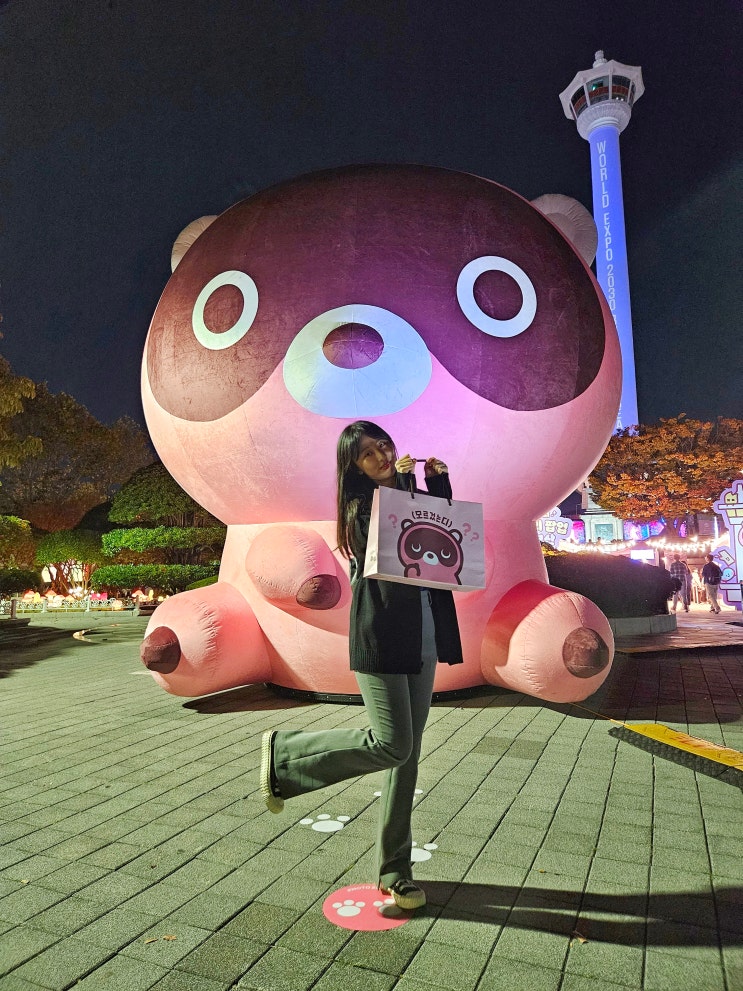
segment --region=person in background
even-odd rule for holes
[[[680,556],[677,552],[673,557],[669,570],[670,576],[677,581],[677,587],[673,594],[672,611],[676,612],[678,602],[680,601],[684,607],[684,611],[689,612],[689,605],[691,597],[691,573],[686,563],[681,560]]]
[[[718,614],[721,612],[718,600],[719,589],[722,577],[722,571],[715,562],[713,554],[709,554],[705,557],[707,562],[702,569],[702,576],[711,612]]]
[[[692,571],[692,591],[693,601],[696,603],[700,603],[706,600],[705,586],[701,576],[701,568],[694,568]]]

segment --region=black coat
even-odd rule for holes
[[[351,563],[352,596],[349,641],[351,670],[367,673],[417,673],[421,671],[422,623],[421,587],[363,577],[371,507],[367,506],[359,513],[354,533],[357,556]],[[431,602],[438,658],[440,662],[451,664],[463,663],[462,650],[453,596],[450,590],[430,589]],[[447,475],[437,475],[425,479],[429,494],[451,499],[451,486]],[[397,475],[397,488],[408,488],[406,476]]]

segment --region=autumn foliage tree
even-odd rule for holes
[[[24,410],[24,401],[33,399],[37,387],[30,379],[14,375],[9,364],[4,358],[0,357],[0,468],[9,467],[17,467],[25,459],[40,452],[41,448],[41,439],[30,432],[17,432],[17,418]]]
[[[29,522],[13,516],[0,516],[0,568],[24,568],[31,567],[35,562],[37,542]]]
[[[681,414],[673,418],[663,419],[656,425],[636,427],[636,434],[628,429],[619,431],[612,437],[605,453],[589,478],[589,485],[596,501],[602,508],[626,520],[641,523],[663,518],[667,527],[676,532],[689,514],[712,511],[712,501],[740,474],[743,464],[743,421],[723,418],[712,421],[700,421]]]
[[[36,589],[41,586],[41,577],[40,570],[33,567],[35,562],[37,541],[28,522],[11,516],[0,516],[0,599],[24,592],[29,589]]]
[[[12,418],[11,426],[16,436],[25,438],[24,443],[40,437],[41,449],[14,465],[6,459],[6,466],[0,470],[0,512],[10,513],[27,520],[39,529],[52,532],[72,529],[88,510],[109,498],[117,487],[127,480],[135,470],[153,459],[145,434],[133,420],[124,416],[110,426],[102,424],[79,402],[65,393],[51,394],[45,385],[36,385],[35,395],[26,401],[23,413]]]

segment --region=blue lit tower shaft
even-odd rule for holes
[[[597,279],[605,295],[616,323],[622,356],[623,376],[621,401],[616,428],[631,427],[639,423],[622,188],[619,143],[619,134],[628,124],[634,103],[644,92],[641,69],[604,59],[603,51],[598,51],[592,69],[580,72],[560,96],[566,116],[575,121],[580,135],[589,141],[592,172],[593,211],[598,237],[596,264]]]
[[[591,162],[594,219],[597,228],[598,242],[596,261],[596,275],[614,317],[620,342],[623,374],[621,399],[617,422],[617,428],[634,425],[639,422],[636,383],[635,364],[621,175],[619,140],[619,131],[612,125],[595,128],[589,135]]]

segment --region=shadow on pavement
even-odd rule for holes
[[[16,670],[27,668],[70,652],[89,648],[92,644],[132,642],[141,640],[141,631],[124,624],[112,623],[86,630],[85,616],[80,616],[78,624],[48,626],[20,623],[16,626],[0,626],[0,679],[8,677]]]
[[[11,676],[14,671],[30,667],[36,664],[72,650],[79,650],[79,644],[72,639],[71,631],[62,629],[38,627],[32,630],[25,628],[19,636],[3,634],[0,640],[0,679]]]
[[[454,919],[557,933],[584,939],[628,946],[719,946],[718,928],[724,931],[725,941],[736,945],[743,944],[743,933],[738,922],[743,904],[743,887],[733,886],[716,888],[716,901],[712,894],[692,891],[632,895],[543,888],[536,889],[469,883],[425,881],[424,885],[429,903],[428,913],[444,919]],[[699,924],[706,918],[708,925]]]
[[[213,714],[249,711],[288,709],[314,704],[314,700],[304,700],[281,698],[264,684],[254,684],[202,697],[183,703],[183,707],[204,714]]]

